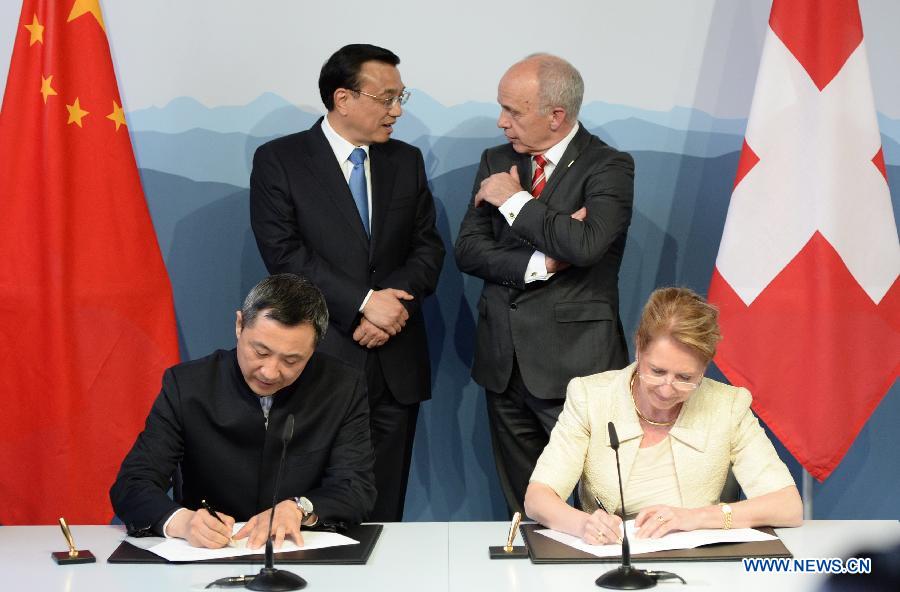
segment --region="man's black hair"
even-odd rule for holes
[[[243,327],[251,327],[261,313],[266,317],[286,326],[293,327],[307,322],[314,328],[317,344],[324,337],[328,324],[329,315],[324,297],[319,289],[307,278],[289,273],[271,275],[258,283],[249,293],[245,299],[241,311]]]
[[[334,92],[339,88],[345,88],[351,90],[359,90],[359,74],[363,64],[368,61],[377,61],[396,66],[400,63],[399,57],[389,50],[369,44],[351,44],[343,47],[336,52],[326,61],[321,70],[319,80],[320,96],[327,110],[331,112],[334,108]]]

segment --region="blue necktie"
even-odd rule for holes
[[[349,157],[350,162],[354,165],[349,178],[349,187],[355,202],[367,235],[370,235],[369,214],[368,204],[367,185],[364,164],[367,154],[363,148],[355,148],[352,152]]]

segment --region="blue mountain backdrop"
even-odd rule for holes
[[[244,106],[207,107],[190,98],[179,98],[162,107],[130,112],[128,119],[148,204],[172,281],[183,358],[195,358],[217,348],[233,348],[233,313],[245,292],[266,273],[249,225],[248,185],[253,152],[270,138],[309,128],[322,113],[315,108],[295,106],[269,92]],[[468,377],[473,353],[476,306],[482,282],[458,272],[451,251],[469,200],[481,151],[505,140],[495,124],[497,106],[487,103],[467,103],[447,108],[417,90],[396,127],[395,136],[422,149],[436,206],[437,227],[448,250],[437,293],[424,303],[433,373],[433,400],[421,407],[405,516],[407,520],[499,520],[506,515],[493,466],[482,392]],[[648,293],[659,285],[685,285],[705,293],[712,273],[730,197],[746,120],[716,118],[689,107],[657,112],[598,102],[586,105],[580,118],[587,128],[611,144],[632,154],[636,164],[634,209],[620,279],[621,314],[626,333],[631,334]],[[900,122],[881,117],[885,155],[893,195],[900,195]],[[854,490],[856,476],[839,470],[828,480],[833,490]],[[895,509],[887,499],[882,507],[869,508],[860,517],[889,516]],[[869,427],[849,455],[865,455]],[[782,448],[780,452],[799,480],[799,467]],[[881,430],[882,415],[876,414],[871,423]],[[887,411],[882,417],[896,417],[898,411]]]

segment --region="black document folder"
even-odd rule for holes
[[[382,524],[366,524],[348,528],[344,535],[359,541],[359,544],[347,545],[309,550],[302,550],[279,553],[275,554],[275,564],[358,564],[366,564],[383,528]],[[152,552],[135,546],[124,540],[106,561],[110,563],[183,563],[181,562],[170,562]],[[235,557],[204,560],[196,563],[251,563],[260,564],[264,563],[264,553]]]
[[[718,543],[695,548],[663,551],[632,555],[632,560],[637,562],[716,561],[737,561],[747,557],[784,557],[789,558],[794,557],[779,538],[775,540],[738,543]],[[521,524],[520,530],[528,550],[530,559],[534,563],[620,563],[621,556],[600,557],[581,551],[542,535],[535,531],[546,527],[539,524]],[[756,529],[771,535],[776,534],[770,526]]]

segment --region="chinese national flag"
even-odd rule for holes
[[[746,135],[709,296],[720,308],[724,338],[715,361],[732,383],[747,386],[754,395],[754,409],[805,468],[821,482],[831,474],[900,371],[900,252],[873,99],[857,0],[774,0]]]
[[[0,118],[0,398],[0,524],[52,524],[62,515],[71,523],[108,523],[113,516],[107,495],[120,463],[139,431],[160,383],[163,369],[179,361],[171,289],[138,176],[98,0],[25,0],[20,18]]]

